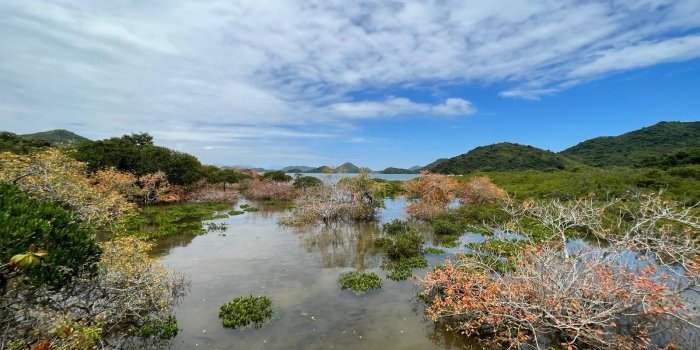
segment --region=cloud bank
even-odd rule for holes
[[[358,121],[370,118],[431,117],[463,117],[477,112],[467,96],[448,96],[436,99],[428,93],[421,99],[396,94],[402,89],[418,90],[463,84],[503,86],[501,97],[537,99],[616,72],[700,57],[700,2],[695,0],[511,1],[279,1],[272,2],[255,0],[188,2],[164,1],[34,1],[12,0],[0,2],[0,116],[4,128],[22,131],[28,128],[67,127],[97,137],[148,129],[169,144],[191,151],[257,147],[268,150],[272,162],[309,150],[273,147],[270,138],[299,139],[342,137]]]

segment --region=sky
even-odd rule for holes
[[[96,140],[136,132],[149,132],[159,144],[196,155],[205,163],[220,165],[246,165],[272,168],[290,165],[338,165],[346,161],[378,170],[388,166],[408,167],[463,153],[477,146],[508,141],[559,151],[591,137],[619,134],[665,120],[700,121],[700,0],[514,1],[437,1],[257,0],[195,1],[149,0],[137,1],[3,0],[0,4],[0,129],[20,133],[62,128]]]

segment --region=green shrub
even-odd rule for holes
[[[414,230],[411,230],[391,237],[391,242],[386,247],[387,256],[391,259],[394,260],[422,255],[423,236]]]
[[[410,229],[408,222],[399,219],[395,219],[390,222],[383,225],[382,229],[385,234],[392,235],[400,234],[409,231]]]
[[[383,266],[391,271],[387,275],[388,278],[396,281],[405,280],[412,276],[412,270],[415,268],[423,268],[428,266],[427,259],[422,255],[412,257],[408,258],[402,258],[397,261],[391,261]]]
[[[227,303],[221,306],[219,316],[223,321],[224,327],[232,328],[245,327],[252,323],[256,328],[260,328],[266,320],[272,317],[272,303],[269,297],[265,296],[252,296],[238,297]]]
[[[315,177],[311,176],[299,176],[294,179],[293,186],[297,189],[301,189],[318,186],[320,186],[324,183],[321,180]]]
[[[245,213],[244,211],[234,210],[232,210],[227,213],[231,216],[234,216],[241,215]]]
[[[457,235],[461,234],[465,232],[465,228],[456,220],[454,220],[447,215],[443,214],[430,220],[431,225],[435,234],[440,235]]]
[[[350,289],[357,294],[362,294],[372,289],[376,289],[381,288],[381,279],[376,273],[368,272],[353,271],[344,273],[340,276],[339,281],[342,289]]]
[[[268,180],[278,182],[287,182],[292,180],[292,177],[281,171],[269,171],[271,172],[266,172],[262,175],[263,180]]]
[[[15,186],[7,184],[0,184],[0,263],[5,264],[14,256],[18,254],[24,254],[30,251],[46,251],[46,255],[40,258],[40,263],[27,267],[25,273],[32,283],[59,286],[67,282],[77,274],[95,271],[97,262],[101,251],[94,239],[94,233],[91,229],[80,224],[74,215],[56,204],[42,201],[33,198],[22,192]]]

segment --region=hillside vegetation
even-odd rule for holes
[[[60,144],[76,144],[84,141],[88,141],[88,139],[82,136],[76,134],[70,131],[62,129],[56,129],[47,131],[21,135],[19,136],[28,140],[41,140],[46,141],[53,145]]]
[[[424,169],[434,172],[446,174],[463,174],[478,171],[508,171],[531,170],[561,170],[575,165],[573,162],[558,154],[531,146],[523,145],[512,143],[501,143],[475,148],[467,153],[451,158],[435,162]]]
[[[661,122],[654,125],[617,136],[599,137],[582,142],[561,152],[561,154],[589,165],[602,167],[611,166],[631,166],[638,165],[651,158],[663,157],[676,152],[700,148],[700,122]]]

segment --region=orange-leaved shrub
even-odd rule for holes
[[[485,176],[477,176],[472,178],[467,182],[458,186],[456,190],[458,197],[466,204],[475,204],[479,205],[484,204],[491,204],[496,202],[505,198],[507,194],[504,190],[493,183],[489,177]]]
[[[261,180],[255,179],[246,182],[244,193],[247,198],[258,200],[279,200],[284,201],[293,200],[297,194],[292,182],[280,182],[268,180]]]
[[[409,197],[413,200],[407,207],[408,214],[415,218],[424,219],[429,219],[444,212],[455,197],[455,191],[457,187],[455,180],[446,175],[423,172],[420,176],[412,180],[408,181],[404,184],[404,189]]]

